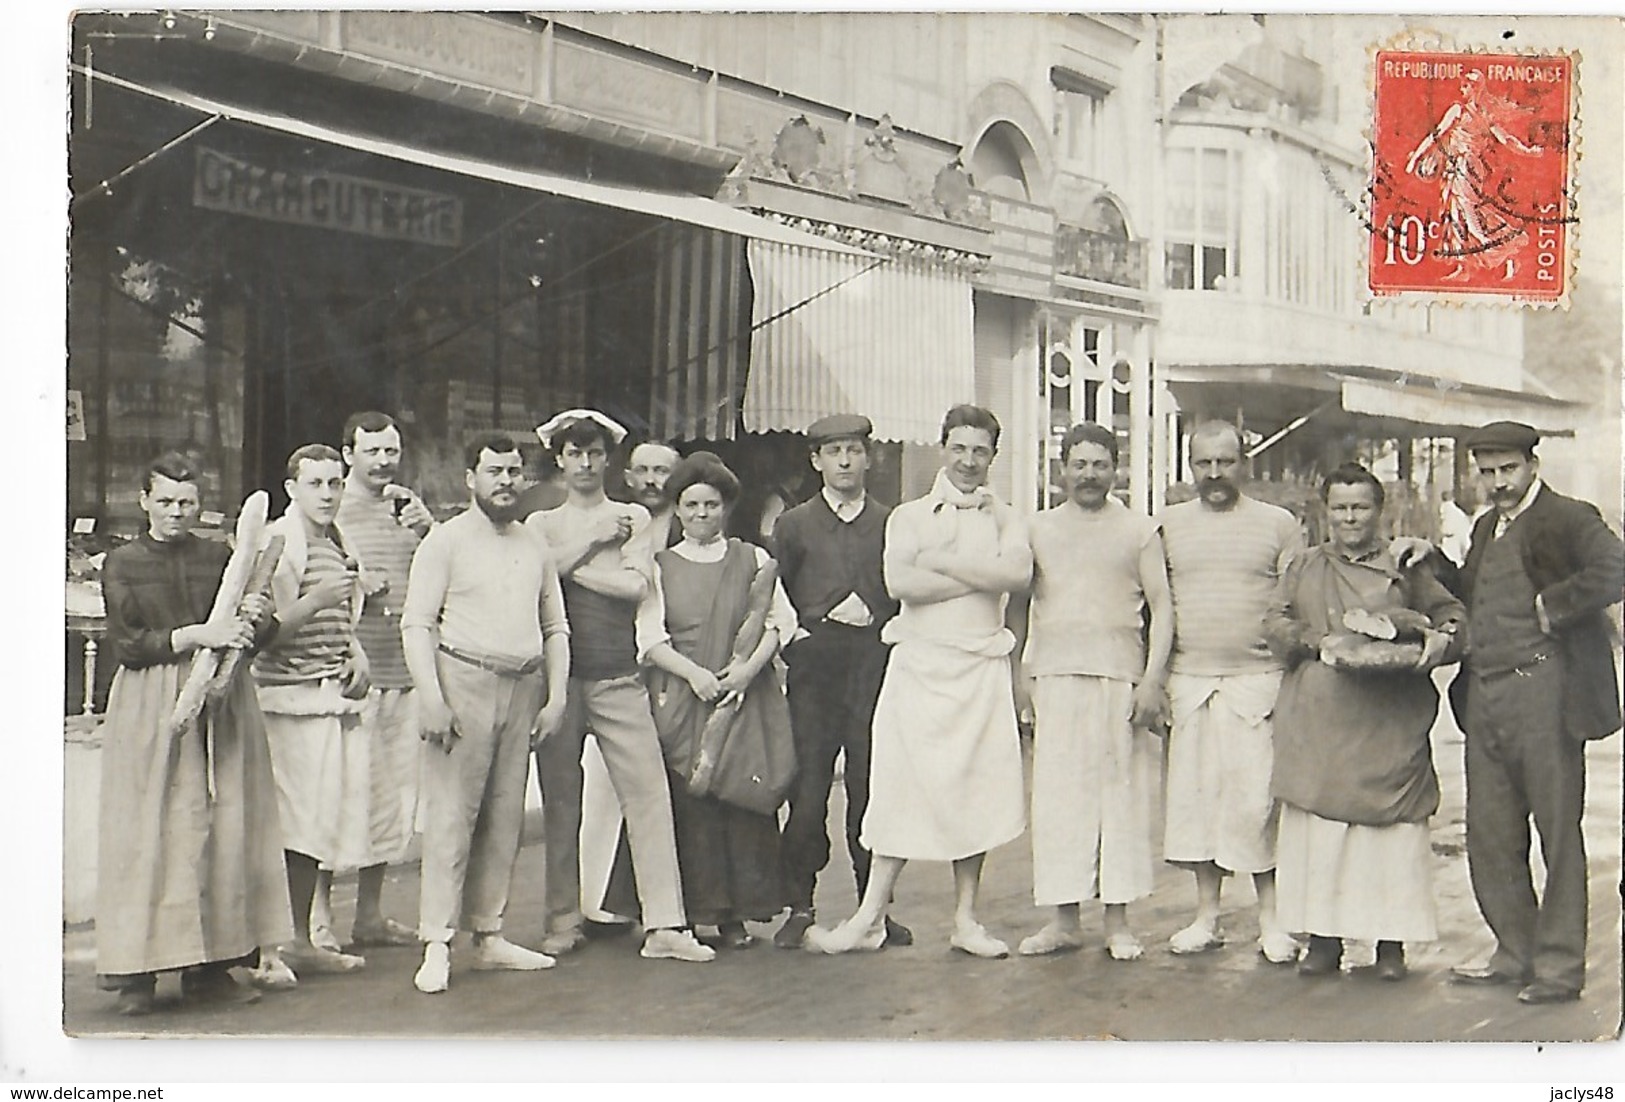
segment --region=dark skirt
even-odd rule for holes
[[[689,924],[710,925],[727,922],[772,920],[788,903],[781,872],[777,817],[742,810],[708,797],[695,797],[688,793],[684,779],[669,774],[677,851],[686,914]],[[640,918],[636,882],[625,831],[623,827],[603,905],[611,913]]]

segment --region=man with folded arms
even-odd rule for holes
[[[538,970],[553,967],[553,957],[508,942],[500,933],[520,843],[530,749],[558,729],[564,713],[570,655],[569,630],[557,573],[541,536],[517,521],[523,461],[517,444],[507,436],[490,433],[468,445],[466,480],[473,507],[432,530],[420,545],[412,565],[401,625],[405,656],[418,699],[419,728],[427,743],[423,795],[423,848],[419,922],[426,953],[413,982],[421,993],[441,993],[448,987],[451,938],[460,921],[472,929],[475,970]]]

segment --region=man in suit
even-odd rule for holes
[[[1517,984],[1521,1003],[1541,1004],[1576,1000],[1584,983],[1588,873],[1581,824],[1584,799],[1585,742],[1621,729],[1621,706],[1606,608],[1621,601],[1625,570],[1625,547],[1592,504],[1562,496],[1540,481],[1536,430],[1520,423],[1496,422],[1470,433],[1465,442],[1493,506],[1475,524],[1461,578],[1462,596],[1469,610],[1470,653],[1452,687],[1452,704],[1466,732],[1467,842],[1470,874],[1479,907],[1498,943],[1487,963],[1454,969],[1456,983]],[[1528,864],[1532,816],[1547,870],[1545,890],[1537,901]]]

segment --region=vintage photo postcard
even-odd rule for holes
[[[1613,1041],[1621,1026],[1621,62],[1625,31],[1613,17],[1016,13],[236,10],[79,10],[61,72],[68,137],[61,1029],[83,1053],[113,1038],[915,1041]]]

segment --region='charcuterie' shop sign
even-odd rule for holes
[[[456,196],[400,186],[384,181],[327,172],[297,172],[268,168],[201,146],[197,150],[193,203],[198,207],[280,222],[452,248],[461,243],[462,203]]]

